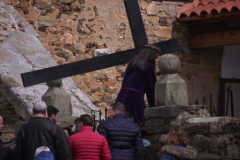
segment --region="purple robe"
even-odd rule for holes
[[[145,122],[144,115],[145,104],[144,99],[144,93],[146,93],[148,101],[150,105],[154,106],[154,92],[156,80],[155,67],[152,63],[148,63],[148,67],[144,73],[138,70],[132,70],[134,71],[126,70],[126,71],[124,75],[124,79],[123,80],[121,89],[116,99],[116,102],[122,102],[125,106],[127,111],[133,114],[135,124],[136,123]]]

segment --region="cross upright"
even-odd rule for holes
[[[25,87],[62,78],[73,76],[79,74],[85,73],[93,71],[110,67],[127,63],[130,59],[140,51],[144,45],[148,44],[147,36],[145,31],[143,22],[138,2],[138,0],[124,0],[124,2],[129,22],[130,26],[135,47],[134,49],[131,49],[114,53],[111,54],[84,60],[66,64],[29,72],[23,73],[21,75],[24,87]],[[178,39],[169,40],[152,44],[153,46],[158,47],[161,51],[160,55],[168,53],[175,52],[180,50]]]

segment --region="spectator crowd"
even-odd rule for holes
[[[34,104],[33,109],[33,115],[31,119],[22,125],[17,134],[16,147],[14,151],[7,147],[0,147],[0,160],[81,160],[137,160],[160,160],[154,148],[148,140],[143,137],[144,133],[140,129],[138,124],[134,123],[131,113],[127,112],[123,103],[116,102],[110,106],[110,119],[103,122],[98,128],[98,133],[93,132],[93,124],[94,124],[92,116],[85,114],[80,116],[79,121],[79,125],[80,131],[68,137],[62,128],[56,124],[59,110],[52,106],[47,106],[45,102],[39,101]],[[192,147],[188,146],[187,138],[186,135],[182,129],[177,128],[169,131],[168,145],[164,146],[162,160],[193,159],[197,156],[197,151]],[[2,117],[0,115],[0,130],[4,125]]]

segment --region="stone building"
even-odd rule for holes
[[[238,71],[239,67],[238,58],[240,50],[239,42],[240,43],[239,35],[240,23],[239,19],[240,17],[239,13],[240,6],[237,1],[216,1],[208,0],[202,1],[194,0],[193,2],[184,4],[177,12],[177,22],[187,24],[189,30],[187,44],[188,49],[193,56],[198,57],[204,61],[198,64],[192,65],[192,68],[199,67],[203,62],[207,66],[213,66],[207,68],[209,69],[203,72],[198,72],[199,74],[203,73],[207,73],[206,75],[214,79],[208,79],[208,82],[206,82],[199,77],[198,81],[202,86],[203,89],[209,85],[214,86],[210,83],[215,83],[215,87],[218,87],[220,90],[220,105],[221,103],[220,111],[220,115],[226,115],[227,91],[227,87],[231,85],[233,92],[233,104],[235,113],[235,117],[240,117],[239,110],[239,101],[238,99],[240,91],[239,88],[239,75]],[[213,93],[214,93],[216,98],[216,91],[208,90]],[[183,66],[183,68],[188,70],[186,66]],[[216,103],[214,108],[217,108]],[[206,57],[203,59],[201,58]]]

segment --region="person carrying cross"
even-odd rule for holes
[[[154,107],[154,90],[156,81],[155,66],[155,59],[159,56],[160,50],[159,48],[155,47],[152,45],[145,45],[142,50],[129,61],[128,64],[124,77],[122,84],[121,89],[116,99],[116,102],[122,102],[125,106],[127,111],[131,113],[132,113],[134,120],[135,123],[143,123],[145,122],[144,115],[145,104],[144,99],[144,94],[146,93],[149,105]]]

